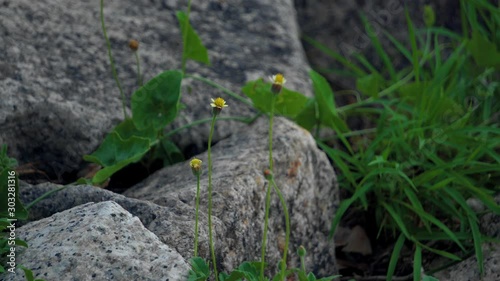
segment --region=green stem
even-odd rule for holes
[[[271,106],[269,126],[269,168],[272,174],[273,172],[273,158],[272,151],[273,143],[272,139],[273,133],[273,128],[274,110],[275,100],[275,96],[273,96],[271,100]]]
[[[261,279],[259,280],[265,280],[264,277],[265,256],[266,250],[266,244],[268,228],[268,222],[270,206],[271,192],[271,185],[269,185],[266,193],[265,210],[265,218],[263,236],[262,240],[261,253],[261,269],[260,271],[261,275]]]
[[[179,132],[180,131],[196,126],[200,124],[207,123],[213,120],[211,119],[213,118],[204,118],[206,119],[201,119],[185,125],[175,129],[166,133],[164,137],[169,137]],[[241,117],[237,116],[231,117],[219,117],[218,120],[235,121],[243,122],[244,123],[249,124],[251,123],[258,118],[261,114],[258,114],[252,117]]]
[[[142,79],[140,68],[140,62],[139,58],[138,51],[135,51],[134,53],[135,55],[137,67],[138,84],[139,87],[142,87],[143,84]]]
[[[263,236],[262,240],[261,255],[261,280],[264,280],[264,269],[265,259],[266,245],[268,226],[268,221],[270,205],[271,194],[271,184],[270,184],[267,191],[266,195],[265,210],[265,218]],[[269,169],[271,172],[271,177],[273,177],[273,167],[272,144],[272,136],[273,126],[274,110],[275,96],[273,95],[271,102],[271,106],[269,126]]]
[[[196,203],[195,223],[195,232],[194,251],[194,256],[197,257],[198,241],[198,223],[199,211],[200,191],[200,176],[198,172],[197,179],[197,184]]]
[[[112,68],[113,76],[118,87],[121,95],[122,101],[122,106],[125,120],[127,117],[125,106],[125,96],[118,78],[117,73],[112,55],[111,50],[111,45],[109,39],[107,35],[106,29],[104,21],[104,0],[100,0],[100,15],[102,28],[104,36],[106,41],[110,63]]]
[[[53,189],[44,193],[44,194],[37,198],[36,199],[25,206],[25,209],[28,210],[33,206],[44,199],[51,195],[64,189],[72,185],[73,184],[68,184],[55,189]]]
[[[300,259],[302,270],[304,273],[305,275],[306,273],[305,260],[303,256],[301,256]]]
[[[196,80],[200,81],[206,84],[222,91],[228,95],[232,97],[249,106],[253,107],[253,103],[235,93],[219,84],[215,82],[205,78],[199,76],[193,75],[186,75],[186,78],[192,78]]]
[[[184,26],[183,35],[183,44],[182,63],[182,69],[183,77],[186,73],[186,61],[187,63],[186,47],[188,42],[187,41],[188,35],[187,35],[190,22],[189,22],[191,6],[191,0],[188,1],[186,17],[186,22]]]
[[[208,144],[208,210],[209,236],[209,240],[212,260],[215,276],[215,280],[218,281],[218,277],[214,247],[213,241],[212,226],[212,170],[211,147],[212,138],[214,130],[216,120],[217,116],[215,113],[212,118],[211,128],[210,130]]]
[[[288,247],[289,249],[290,231],[290,220],[288,210],[286,204],[286,202],[281,192],[277,186],[274,180],[274,178],[271,178],[271,182],[274,188],[274,189],[278,196],[282,205],[285,217],[286,231],[285,244],[282,263],[281,264],[281,274],[282,280],[284,280],[286,272],[287,257]]]

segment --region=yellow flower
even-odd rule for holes
[[[201,171],[201,167],[202,161],[200,159],[194,158],[190,161],[190,166],[194,175],[199,175]]]
[[[225,100],[219,97],[214,100],[215,99],[211,99],[212,103],[210,105],[213,107],[212,112],[216,117],[219,113],[220,113],[223,108],[228,106],[225,101]]]
[[[277,74],[270,77],[270,78],[273,83],[274,84],[281,85],[281,86],[285,84],[286,83],[286,79],[284,78],[283,74],[279,73]]]
[[[281,92],[282,88],[282,86],[286,83],[286,79],[284,78],[283,74],[279,73],[270,77],[269,77],[273,84],[272,85],[271,91],[275,94],[279,94]]]
[[[211,99],[212,103],[210,105],[215,108],[221,109],[228,106],[225,101],[225,100],[219,97],[214,100],[215,99]]]

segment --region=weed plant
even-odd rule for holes
[[[276,276],[269,278],[264,275],[266,234],[271,189],[275,190],[287,214],[286,205],[273,176],[272,137],[273,119],[275,115],[285,116],[308,130],[330,129],[335,132],[337,146],[330,147],[327,140],[317,138],[317,143],[329,156],[338,170],[341,187],[351,191],[352,197],[342,202],[332,221],[331,235],[348,207],[355,206],[375,209],[375,217],[381,233],[391,233],[396,241],[388,269],[387,280],[392,280],[403,244],[411,244],[414,252],[414,280],[421,280],[422,252],[429,251],[454,260],[460,260],[462,255],[473,248],[481,273],[483,269],[482,242],[486,239],[479,230],[478,216],[467,203],[468,198],[478,198],[491,212],[500,213],[500,209],[493,199],[500,177],[500,131],[498,127],[499,97],[500,39],[498,33],[500,26],[499,8],[484,0],[461,1],[463,33],[459,34],[433,26],[433,9],[426,8],[426,29],[417,31],[407,13],[407,20],[410,49],[386,32],[383,36],[394,45],[408,61],[410,67],[396,70],[377,36],[371,36],[373,45],[384,64],[384,69],[378,71],[363,55],[356,55],[354,63],[313,40],[305,39],[339,61],[357,81],[356,86],[361,95],[356,103],[340,107],[335,106],[334,94],[326,79],[316,71],[310,71],[315,96],[309,97],[284,87],[285,78],[276,74],[270,83],[260,79],[246,83],[241,90],[249,100],[205,78],[187,73],[186,64],[189,59],[210,66],[207,50],[189,21],[191,5],[189,0],[186,12],[176,12],[184,44],[180,70],[166,70],[143,84],[140,72],[138,52],[134,50],[138,67],[138,88],[131,96],[132,116],[127,116],[125,96],[118,80],[104,22],[103,4],[101,0],[101,21],[113,74],[122,99],[124,118],[105,138],[97,150],[83,158],[103,167],[88,183],[102,184],[117,171],[146,157],[150,151],[159,151],[166,165],[183,160],[179,149],[168,138],[181,130],[211,121],[209,145],[209,203],[211,194],[212,167],[210,145],[217,114],[165,133],[165,129],[179,114],[183,107],[180,103],[182,80],[189,76],[219,90],[226,96],[253,107],[260,113],[253,117],[221,117],[216,119],[250,122],[262,114],[270,116],[269,151],[268,190],[266,196],[266,209],[261,262],[246,261],[229,273],[217,272],[210,222],[209,227],[212,265],[197,255],[198,228],[196,216],[194,255],[188,281],[210,279],[212,266],[215,280],[284,280],[295,274],[300,281],[316,280],[314,274],[306,272],[303,260],[305,249],[299,248],[300,268],[287,268],[285,249]],[[344,120],[351,116],[366,116],[375,120],[375,127],[360,131],[351,131]],[[435,248],[428,241],[443,240],[453,242],[462,252],[458,254]],[[213,109],[223,109],[226,100],[213,100]],[[374,34],[365,18],[368,34]],[[197,199],[199,203],[199,176],[198,172]],[[333,280],[334,276],[318,280]],[[288,225],[287,242],[290,234]]]
[[[477,198],[490,210],[500,215],[500,208],[492,198],[499,190],[500,169],[499,86],[500,55],[499,46],[500,10],[487,1],[461,1],[463,35],[438,27],[434,27],[434,13],[429,6],[425,10],[426,29],[417,30],[406,12],[410,49],[385,31],[382,36],[391,42],[408,61],[409,67],[396,70],[366,18],[362,17],[376,51],[384,65],[384,70],[378,70],[360,53],[351,61],[316,41],[306,37],[306,41],[319,48],[343,65],[356,80],[357,91],[362,94],[356,103],[337,108],[336,112],[346,118],[352,116],[363,116],[374,120],[375,126],[367,130],[355,131],[339,127],[333,128],[341,142],[334,148],[327,145],[328,140],[318,140],[319,146],[329,155],[338,171],[340,185],[351,192],[352,197],[342,202],[332,223],[331,235],[349,207],[375,210],[374,216],[380,233],[391,234],[396,240],[386,279],[391,280],[404,244],[411,243],[414,254],[414,280],[421,280],[422,251],[428,251],[459,262],[472,248],[477,259],[479,270],[483,274],[483,255],[481,245],[486,238],[480,233],[478,216],[467,203],[468,198]],[[461,250],[458,254],[441,250],[432,246],[431,242],[438,240],[451,241]]]

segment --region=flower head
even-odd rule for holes
[[[199,175],[201,172],[201,167],[202,161],[200,159],[194,158],[190,161],[190,166],[194,175]]]
[[[215,99],[211,99],[211,101],[212,101],[210,105],[213,107],[213,113],[217,115],[217,114],[221,113],[220,112],[223,108],[228,106],[225,101],[225,100],[219,97],[214,100]]]
[[[282,86],[286,83],[286,79],[284,78],[283,74],[279,73],[270,77],[269,77],[273,84],[271,90],[274,94],[278,94],[281,92],[282,88]]]
[[[139,42],[137,40],[133,39],[129,41],[129,48],[133,51],[137,51],[139,46]]]

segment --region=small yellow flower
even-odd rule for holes
[[[283,74],[279,73],[270,77],[269,77],[273,84],[271,90],[274,94],[278,94],[281,92],[282,88],[282,86],[286,83],[286,79],[284,78]]]
[[[214,100],[215,99],[211,99],[212,103],[210,104],[213,108],[212,113],[216,116],[220,113],[223,108],[228,106],[225,101],[225,100],[219,97]]]
[[[274,75],[270,77],[269,77],[273,83],[274,84],[281,85],[281,86],[285,84],[286,83],[286,79],[284,78],[283,74],[279,73],[275,75]]]
[[[194,158],[190,161],[190,166],[194,175],[199,175],[201,171],[201,167],[202,161],[200,159]]]
[[[225,101],[225,100],[219,97],[214,100],[215,99],[211,99],[212,103],[210,105],[215,108],[221,109],[228,106]]]

